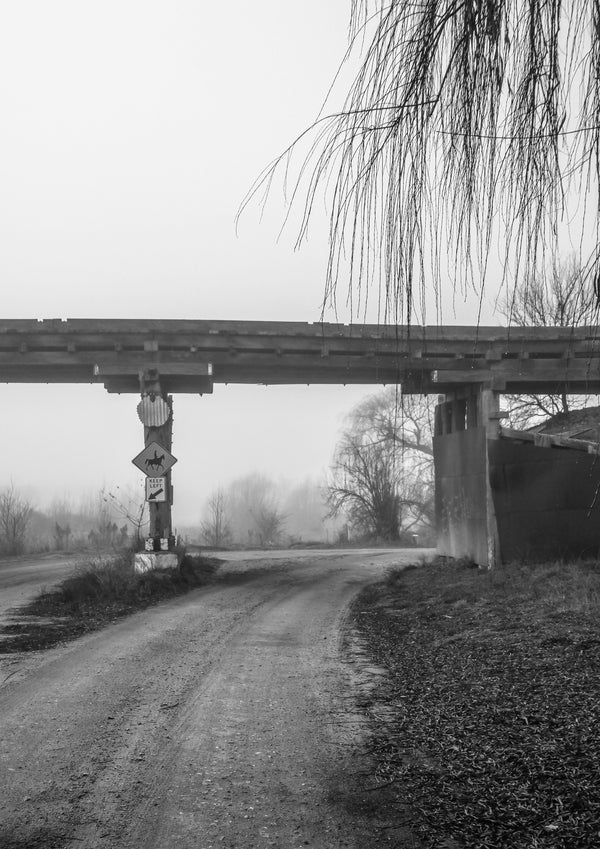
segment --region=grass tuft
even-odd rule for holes
[[[77,567],[72,574],[51,590],[41,592],[37,597],[18,611],[18,621],[5,626],[0,631],[0,652],[14,652],[43,649],[101,627],[111,621],[169,598],[184,594],[212,581],[221,560],[199,556],[185,555],[179,568],[149,571],[141,574],[135,572],[131,556],[97,558]]]

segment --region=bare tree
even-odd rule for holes
[[[230,524],[227,515],[227,511],[226,496],[222,489],[217,489],[209,498],[206,505],[205,512],[206,518],[201,522],[200,531],[202,538],[207,545],[211,546],[220,547],[228,545],[232,542],[232,533]]]
[[[148,504],[145,498],[145,493],[132,491],[129,487],[123,491],[118,484],[115,492],[103,488],[100,493],[100,497],[103,503],[98,505],[100,516],[99,524],[101,528],[107,508],[111,516],[125,518],[135,531],[135,545],[136,549],[140,547],[144,527],[148,521]],[[123,528],[119,529],[122,543],[126,543],[127,533],[127,526],[124,533]]]
[[[557,261],[551,264],[549,270],[532,278],[527,286],[524,282],[518,283],[501,305],[500,312],[511,325],[524,326],[560,326],[564,327],[594,325],[598,319],[598,304],[596,291],[578,263],[576,256],[572,254],[566,261]]]
[[[280,506],[280,498],[275,485],[269,478],[257,473],[252,473],[232,482],[228,488],[227,495],[232,527],[235,538],[243,544],[256,544],[263,546],[278,542],[282,535],[286,517]]]
[[[357,310],[373,283],[379,281],[379,299],[387,320],[410,319],[427,290],[441,291],[450,273],[464,287],[474,285],[481,293],[492,245],[498,240],[503,270],[521,268],[526,280],[551,256],[559,255],[561,237],[580,245],[587,238],[592,246],[584,274],[597,281],[600,255],[598,190],[600,169],[600,7],[597,0],[484,0],[352,0],[350,56],[362,49],[361,66],[340,110],[321,115],[259,178],[248,197],[268,191],[278,168],[286,175],[287,196],[304,199],[304,214],[297,241],[302,241],[320,192],[331,190],[330,252],[325,294],[334,301],[339,280],[348,281],[349,295]],[[296,185],[290,187],[290,159],[297,150],[303,159]],[[578,215],[571,215],[575,195]]]
[[[434,429],[435,401],[425,396],[401,394],[400,387],[390,387],[367,398],[354,408],[350,416],[358,428],[370,431],[376,439],[394,444],[410,455],[412,463],[430,463],[433,456],[432,436]]]
[[[284,515],[274,503],[264,502],[255,505],[251,512],[254,520],[258,544],[262,547],[273,545],[280,541],[286,517]]]
[[[329,509],[327,502],[325,480],[307,479],[301,482],[286,488],[283,504],[283,510],[286,516],[286,530],[294,541],[323,541],[328,540],[330,534],[335,534],[336,530],[328,520]]]
[[[598,302],[594,288],[573,254],[567,261],[553,263],[545,274],[539,274],[529,281],[520,282],[500,306],[499,311],[510,324],[518,326],[547,327],[558,326],[567,327],[596,325],[598,318]],[[552,394],[528,394],[507,396],[510,426],[517,428],[527,428],[555,415],[598,404],[598,395],[574,395],[563,392]]]
[[[379,442],[371,442],[367,435],[348,432],[342,438],[335,455],[329,487],[329,497],[333,515],[337,515],[343,510],[346,514],[352,527],[361,536],[373,536],[379,539],[397,541],[400,535],[400,507],[398,470],[392,454]]]
[[[54,535],[55,546],[57,550],[69,549],[69,543],[72,532],[71,528],[69,524],[62,526],[57,522],[55,522]]]
[[[12,555],[20,554],[25,550],[28,528],[33,511],[31,504],[22,497],[11,481],[10,486],[0,493],[0,540],[5,553]]]
[[[433,419],[433,404],[427,399],[401,395],[393,387],[367,399],[352,410],[335,452],[328,489],[331,508],[334,515],[344,511],[355,531],[361,535],[397,541],[401,535],[418,525],[431,526],[434,520],[432,427]]]

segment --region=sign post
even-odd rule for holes
[[[153,541],[154,551],[161,551],[161,540],[168,540],[168,550],[173,550],[175,542],[172,527],[171,509],[173,501],[173,494],[170,469],[177,459],[169,452],[172,446],[172,396],[163,397],[157,384],[155,392],[149,391],[150,387],[141,387],[146,390],[138,409],[138,414],[144,425],[144,437],[145,449],[131,461],[147,475],[146,486],[146,498],[149,508],[150,537]],[[153,411],[152,397],[156,398],[156,409],[160,408],[160,415]]]

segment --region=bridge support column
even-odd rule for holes
[[[483,567],[491,568],[500,562],[500,549],[489,470],[488,441],[499,436],[499,392],[479,384],[441,396],[436,410],[434,448],[436,519],[438,532],[438,551],[448,556],[470,558]]]
[[[479,411],[481,426],[485,429],[486,437],[485,441],[484,464],[486,508],[486,525],[488,556],[486,566],[492,568],[500,564],[501,560],[500,543],[491,483],[488,444],[489,440],[498,438],[500,431],[499,406],[499,395],[497,391],[485,388],[479,388]]]

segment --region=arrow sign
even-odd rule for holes
[[[171,453],[157,442],[153,441],[131,461],[143,472],[149,476],[158,474],[163,475],[167,473],[177,460]]]
[[[146,480],[146,501],[151,502],[166,502],[166,477],[148,477]]]

